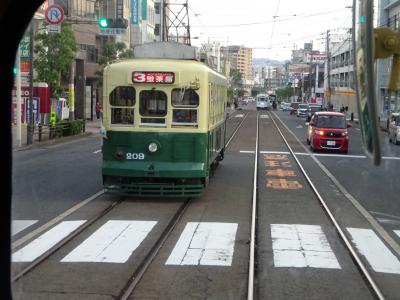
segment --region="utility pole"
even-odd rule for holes
[[[74,81],[74,76],[75,70],[74,65],[75,61],[74,59],[71,63],[70,70],[69,89],[69,113],[69,120],[74,120],[75,118],[74,112],[75,108],[75,100]]]
[[[188,1],[184,3],[173,3],[165,2],[163,6],[163,35],[165,41],[174,40],[179,43],[191,45],[190,26],[189,20]]]
[[[29,61],[29,111],[29,119],[27,134],[27,144],[30,145],[33,143],[34,123],[34,117],[33,110],[34,106],[33,99],[33,58],[34,36],[34,20],[32,20],[30,24],[29,34],[30,38]]]
[[[16,65],[17,72],[16,77],[16,123],[17,127],[16,138],[17,146],[20,147],[22,146],[22,142],[21,133],[22,129],[21,122],[21,105],[22,101],[21,96],[21,70],[20,66],[21,62],[20,57],[21,53],[20,46],[18,46]]]
[[[331,105],[331,85],[330,66],[330,51],[329,46],[330,42],[330,38],[329,36],[330,30],[327,30],[326,39],[326,61],[327,79],[328,85],[326,97],[327,99],[327,104]]]

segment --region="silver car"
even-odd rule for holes
[[[400,143],[400,113],[392,113],[390,117],[390,119],[388,131],[389,137],[389,141],[395,143],[393,144],[399,145]]]

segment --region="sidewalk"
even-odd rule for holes
[[[51,143],[58,143],[66,140],[70,140],[74,138],[81,137],[84,135],[100,134],[101,120],[93,119],[95,120],[85,120],[85,132],[81,135],[71,136],[63,138],[58,138],[50,140],[39,142],[37,141],[37,137],[34,138],[34,144],[27,146],[27,125],[22,123],[21,134],[21,147],[18,147],[16,138],[17,134],[17,126],[13,124],[12,127],[12,146],[13,150],[15,150],[33,146],[35,145],[39,145]]]

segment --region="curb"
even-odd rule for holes
[[[66,137],[58,138],[41,142],[36,141],[31,145],[27,145],[19,147],[15,147],[11,150],[14,152],[24,151],[41,147],[46,146],[50,146],[68,143],[69,142],[81,139],[90,136],[94,134],[93,132],[86,132],[79,135],[70,136]]]

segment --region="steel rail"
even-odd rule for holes
[[[254,165],[254,170],[252,202],[251,228],[250,239],[250,248],[249,263],[248,286],[248,292],[247,299],[252,300],[254,296],[254,275],[255,253],[255,241],[256,219],[257,197],[257,186],[258,164],[258,154],[259,122],[259,115],[257,112],[256,140],[255,150]]]
[[[318,199],[333,225],[334,225],[340,237],[343,241],[348,251],[352,257],[363,276],[366,280],[369,286],[375,294],[377,298],[382,300],[385,299],[383,294],[360,258],[351,244],[351,243],[345,234],[343,230],[333,215],[333,214],[324,200],[310,178],[297,157],[297,156],[291,147],[277,124],[270,113],[270,117],[287,147],[289,151],[295,160],[307,182]],[[283,122],[278,118],[278,119],[283,125]]]
[[[170,220],[160,236],[155,243],[148,253],[139,266],[132,275],[125,286],[122,290],[117,299],[124,300],[128,299],[138,284],[156,256],[175,227],[180,220],[187,208],[190,204],[192,198],[187,198],[182,204],[177,211]]]
[[[84,223],[48,250],[32,262],[30,263],[18,273],[12,277],[12,282],[16,282],[21,278],[34,269],[49,257],[53,254],[88,227],[101,218],[118,205],[124,201],[122,199],[118,199],[109,205],[89,220]]]
[[[247,117],[249,113],[246,113],[246,114],[242,120],[239,124],[236,129],[231,136],[225,146],[225,148],[228,148],[229,145],[242,125]]]

